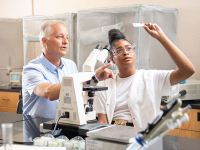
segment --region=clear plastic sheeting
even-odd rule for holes
[[[23,20],[23,35],[24,55],[24,65],[26,65],[30,60],[34,59],[42,53],[42,50],[41,45],[39,39],[39,34],[41,26],[47,21],[52,20],[59,20],[65,22],[69,35],[69,42],[66,56],[64,57],[75,61],[75,24],[76,14],[72,13],[68,13],[66,14],[57,15],[45,16],[38,16],[24,17]]]
[[[135,46],[136,50],[136,60],[135,65],[137,69],[175,69],[176,67],[174,63],[166,51],[158,41],[154,39],[142,28],[134,28],[132,23],[146,22],[153,23],[157,23],[162,29],[171,41],[176,44],[176,30],[177,14],[177,10],[172,8],[165,8],[161,6],[153,5],[134,5],[132,6],[119,7],[103,8],[97,9],[79,10],[77,14],[77,24],[78,22],[77,30],[77,34],[78,38],[77,43],[78,48],[77,51],[77,66],[79,71],[82,71],[82,65],[96,45],[99,44],[103,47],[109,43],[108,38],[108,31],[113,28],[118,29],[124,34],[131,44]],[[115,65],[111,65],[110,68],[116,73],[118,72]],[[95,68],[99,67],[97,64]]]
[[[90,29],[92,30],[81,31],[80,36],[80,42],[81,40],[84,45],[89,45],[94,44],[100,42],[107,42],[108,40],[107,41],[108,32],[109,30],[115,28],[121,31],[122,32],[124,32],[125,31],[123,22],[120,22],[120,23],[112,25],[99,27],[98,28]],[[95,33],[97,34],[94,34]],[[89,39],[91,40],[88,40]]]
[[[17,72],[21,72],[22,71],[23,61],[23,24],[22,19],[0,19],[0,53],[1,51],[0,60],[1,60],[0,67],[0,85],[6,84],[6,86],[9,82],[9,71]]]
[[[139,65],[141,69],[156,69],[165,70],[176,69],[176,65],[175,64],[167,52],[161,44],[155,39],[150,36],[149,36],[147,32],[141,28],[140,29],[140,34],[139,36],[141,41],[140,42],[140,48]],[[177,10],[172,8],[167,8],[159,6],[151,5],[147,6],[141,6],[140,17],[141,15],[141,21],[145,22],[154,23],[155,23],[160,26],[163,31],[166,35],[175,45],[177,44],[176,37],[177,17]]]

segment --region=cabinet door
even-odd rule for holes
[[[186,123],[182,123],[181,128],[182,129],[190,130],[195,131],[200,131],[200,121],[197,121],[197,113],[200,112],[200,110],[198,109],[190,109],[189,113],[188,111],[189,121]]]
[[[177,128],[172,131],[171,131],[167,134],[169,135],[184,137],[191,138],[200,139],[200,121],[197,121],[197,113],[200,112],[200,110],[198,109],[192,109],[188,112],[189,120],[187,123],[183,123],[181,124],[181,128],[179,129]]]
[[[169,132],[167,135],[177,136],[182,137],[192,138],[196,139],[200,139],[200,132],[187,130],[179,129],[174,129],[174,130]]]
[[[0,107],[6,107],[13,108],[17,108],[17,106],[19,99],[20,92],[4,92],[0,91]]]
[[[0,111],[3,112],[16,113],[16,109],[18,108],[14,108],[4,107],[0,107]]]

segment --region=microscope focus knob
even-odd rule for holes
[[[85,113],[90,112],[90,106],[86,104],[85,105]]]
[[[88,106],[86,109],[86,112],[89,112],[90,110],[90,108]]]
[[[90,105],[94,105],[93,104],[94,99],[89,99],[88,101]]]
[[[89,97],[94,97],[95,96],[95,92],[93,91],[89,91],[88,94]]]

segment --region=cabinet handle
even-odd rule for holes
[[[10,101],[10,99],[1,99],[5,101]]]

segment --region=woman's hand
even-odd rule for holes
[[[97,77],[99,81],[101,81],[109,78],[113,78],[114,80],[114,75],[112,71],[112,70],[106,68],[108,67],[112,64],[107,64],[107,65],[100,67],[99,68],[95,70],[96,74]]]
[[[179,48],[170,41],[159,26],[155,24],[146,23],[145,25],[144,23],[144,28],[150,35],[158,40],[163,46],[166,50],[177,66],[178,68],[171,73],[170,76],[170,81],[171,85],[174,85],[181,82],[182,81],[188,78],[193,74],[195,73],[195,69],[193,64],[191,62],[183,53]]]
[[[159,40],[160,39],[163,34],[164,36],[164,32],[162,30],[157,24],[145,23],[144,25],[144,29],[153,37]]]

